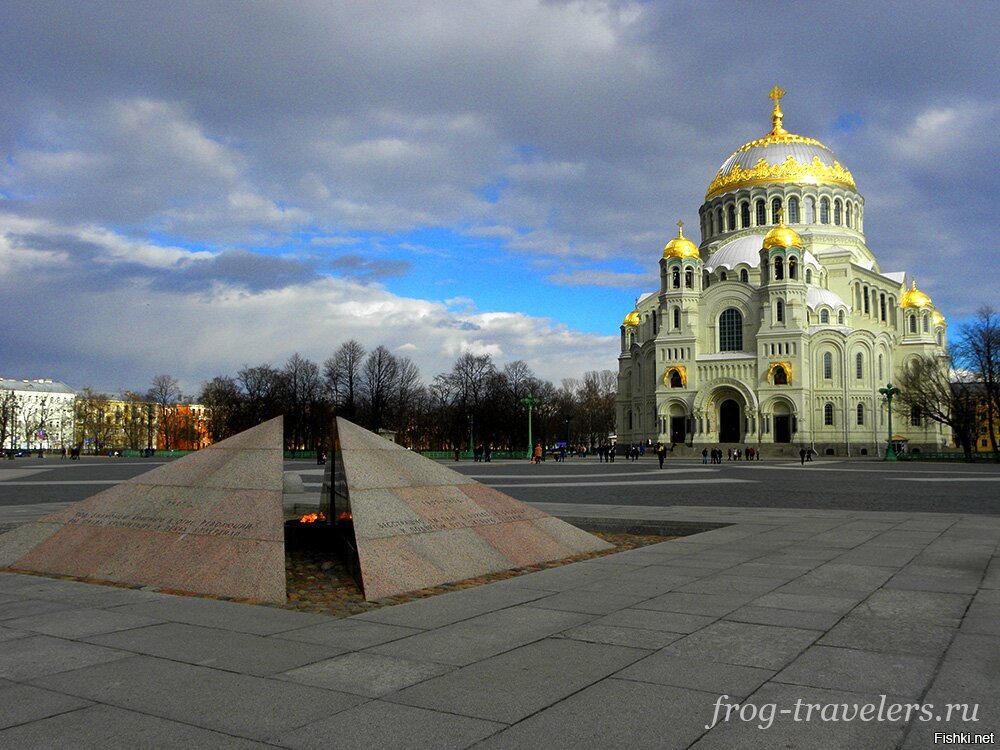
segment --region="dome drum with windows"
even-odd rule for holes
[[[781,455],[781,444],[810,445],[822,454],[877,456],[887,441],[886,406],[876,393],[914,356],[931,357],[944,363],[948,329],[944,317],[904,271],[883,271],[863,232],[864,197],[857,192],[853,175],[821,141],[787,132],[780,103],[785,92],[775,85],[768,96],[772,100],[770,132],[736,149],[712,178],[699,212],[701,243],[685,236],[683,221],[658,258],[658,288],[643,290],[622,322],[615,429],[620,443],[661,442],[693,446],[696,452],[725,443],[773,447],[773,455]],[[942,450],[949,438],[938,425],[925,419],[906,425],[903,433],[912,449]]]

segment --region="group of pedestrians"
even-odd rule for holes
[[[702,464],[723,464],[723,455],[727,456],[727,461],[760,461],[760,455],[759,449],[748,446],[744,448],[729,448],[725,454],[721,448],[703,449],[702,454]]]
[[[608,443],[603,443],[597,446],[596,451],[599,457],[599,462],[604,462],[613,463],[615,458],[615,445]]]
[[[485,446],[483,444],[479,444],[474,449],[474,462],[491,462],[492,458],[493,448],[492,444]]]

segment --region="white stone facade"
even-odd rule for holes
[[[23,380],[0,378],[0,422],[3,426],[3,450],[59,450],[72,447],[74,438],[74,411],[75,391],[64,383],[47,379]]]

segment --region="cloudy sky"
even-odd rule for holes
[[[0,340],[0,376],[57,378],[79,387],[144,389],[158,372],[173,374],[193,394],[204,379],[264,361],[280,364],[295,351],[321,362],[348,337],[410,355],[428,379],[464,351],[489,352],[500,362],[523,358],[540,374],[554,380],[616,365],[618,326],[636,295],[655,286],[657,258],[680,218],[694,227],[706,187],[729,153],[770,129],[768,89],[781,83],[786,128],[821,139],[849,166],[866,201],[866,231],[884,271],[908,270],[954,325],[984,303],[998,304],[997,233],[1000,37],[995,3],[541,2],[526,0],[439,2],[55,2],[6,0],[0,7],[0,281],[4,311]]]

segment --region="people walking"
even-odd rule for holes
[[[702,453],[702,464],[708,464],[708,450],[707,448],[703,448]]]
[[[533,463],[538,464],[541,462],[543,453],[542,447],[540,442],[535,445],[533,453]]]
[[[801,448],[799,452],[800,458],[800,464],[803,465],[805,464],[807,454],[805,449]]]
[[[657,444],[656,453],[658,460],[660,470],[663,468],[666,451],[666,446],[662,444]]]

